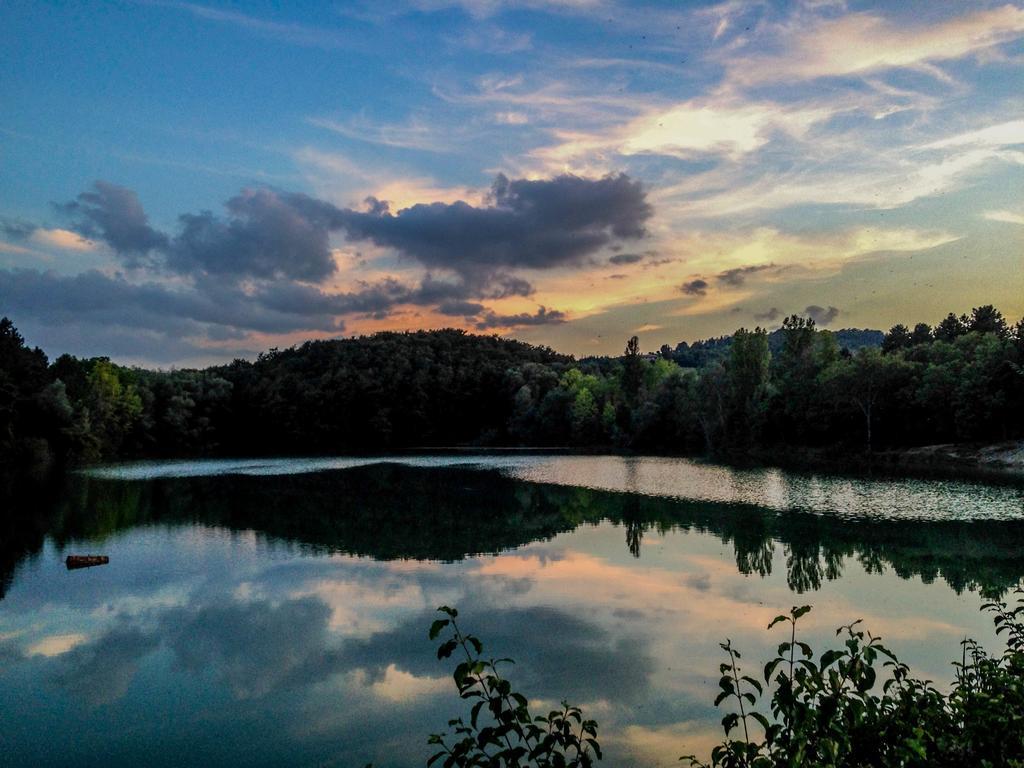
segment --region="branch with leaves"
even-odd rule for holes
[[[583,718],[581,710],[563,701],[561,709],[537,716],[531,715],[526,697],[513,689],[511,683],[500,674],[499,666],[515,663],[510,659],[483,658],[483,643],[475,636],[463,633],[457,622],[458,610],[443,605],[437,610],[445,616],[434,621],[429,632],[430,640],[436,640],[443,632],[447,635],[436,651],[438,659],[447,659],[455,655],[462,658],[454,670],[453,677],[461,699],[473,702],[468,724],[461,718],[451,719],[448,724],[453,733],[430,735],[429,743],[440,748],[428,761],[428,767],[438,764],[446,768],[470,766],[486,766],[490,768],[588,768],[603,756],[597,739],[598,723]]]

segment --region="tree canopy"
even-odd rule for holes
[[[771,456],[793,447],[847,452],[960,441],[991,441],[1024,437],[1024,320],[1011,326],[996,308],[984,305],[965,315],[950,314],[935,325],[895,326],[888,332],[819,330],[811,319],[792,315],[775,331],[741,329],[731,336],[662,348],[657,355],[643,355],[637,337],[630,338],[621,357],[574,359],[544,347],[450,329],[317,341],[202,370],[158,371],[121,366],[106,358],[79,359],[65,354],[50,363],[42,350],[30,348],[9,319],[0,320],[0,457],[6,465],[48,458],[73,463],[136,457],[345,453],[459,446],[549,446],[712,454],[720,457]]]

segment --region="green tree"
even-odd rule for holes
[[[134,385],[128,381],[127,373],[104,358],[97,358],[87,376],[89,392],[86,400],[91,428],[97,436],[100,456],[104,458],[118,455],[124,439],[142,412],[142,401]]]
[[[0,321],[0,462],[13,460],[26,439],[39,434],[34,411],[34,397],[47,383],[47,358],[40,348],[30,349],[10,319],[4,316]]]
[[[1002,340],[1009,336],[1009,329],[1006,321],[1001,312],[992,305],[986,305],[973,309],[968,326],[969,331],[980,333],[992,333]]]
[[[729,402],[727,412],[727,438],[729,442],[729,450],[738,450],[759,439],[770,391],[769,387],[771,355],[766,331],[758,326],[752,332],[742,327],[735,333],[726,367],[726,374]]]
[[[881,406],[894,396],[896,390],[908,381],[910,365],[897,355],[884,355],[872,348],[864,348],[851,358],[835,362],[822,373],[822,384],[835,402],[851,403],[857,407],[864,419],[866,444],[869,454],[873,449],[873,436],[875,423]]]
[[[967,333],[967,319],[965,315],[958,316],[953,313],[949,313],[936,327],[933,334],[935,340],[950,342]]]
[[[577,392],[572,407],[572,433],[575,444],[584,446],[591,444],[599,433],[598,412],[597,404],[591,391],[585,387],[580,387]]]
[[[628,340],[623,357],[622,391],[630,408],[636,405],[643,380],[643,372],[644,362],[641,355],[638,337],[634,335]]]
[[[911,334],[908,328],[902,324],[896,324],[887,332],[883,340],[881,349],[885,353],[893,352],[905,349],[911,346],[912,342]]]
[[[933,339],[933,333],[931,327],[926,323],[917,323],[910,335],[909,341],[911,346],[916,346],[930,343]]]

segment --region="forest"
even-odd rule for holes
[[[10,318],[0,319],[0,460],[6,465],[70,465],[119,459],[236,455],[316,455],[463,446],[569,447],[584,450],[625,450],[711,456],[728,459],[763,458],[799,449],[845,455],[935,443],[996,441],[1024,437],[1024,319],[1012,325],[993,306],[981,306],[966,315],[950,314],[936,325],[895,326],[887,332],[821,330],[808,318],[792,315],[776,331],[740,328],[733,335],[643,354],[637,337],[629,338],[622,356],[577,359],[518,341],[448,329],[315,341],[206,369],[154,370],[119,365],[104,357],[82,359],[66,354],[51,361],[42,350],[28,346]]]

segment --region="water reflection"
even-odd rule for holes
[[[45,498],[33,493],[9,505],[0,542],[6,596],[0,606],[0,709],[5,757],[14,764],[203,765],[423,765],[424,737],[458,708],[446,667],[435,660],[424,634],[434,606],[454,602],[495,653],[517,658],[516,682],[542,702],[577,701],[601,721],[611,765],[673,765],[682,752],[700,750],[717,732],[713,698],[718,640],[728,635],[757,659],[778,641],[762,630],[770,617],[802,591],[816,607],[806,627],[810,639],[827,639],[838,623],[862,616],[922,672],[942,681],[961,635],[988,633],[970,588],[999,593],[1024,576],[1024,522],[859,519],[770,510],[749,504],[685,501],[514,479],[499,471],[378,465],[312,474],[167,478],[143,482],[77,478]],[[110,566],[68,573],[60,556],[74,547],[111,555]]]
[[[453,561],[474,555],[500,552],[604,520],[623,526],[627,550],[639,559],[646,535],[681,530],[711,534],[732,547],[740,574],[770,575],[777,546],[785,552],[787,584],[797,593],[820,588],[823,581],[840,578],[846,560],[855,560],[871,573],[890,568],[902,578],[943,579],[955,590],[979,589],[986,594],[1000,594],[1024,576],[1024,519],[988,520],[858,518],[840,514],[827,516],[795,510],[780,512],[749,504],[691,501],[554,484],[521,482],[499,472],[450,468],[424,469],[395,464],[378,464],[341,471],[272,476],[255,475],[165,478],[144,482],[75,477],[45,505],[35,495],[14,501],[0,545],[0,598],[20,560],[39,550],[47,534],[61,550],[72,540],[97,541],[131,527],[192,523],[238,531],[251,531],[319,553],[338,552],[375,558]]]

